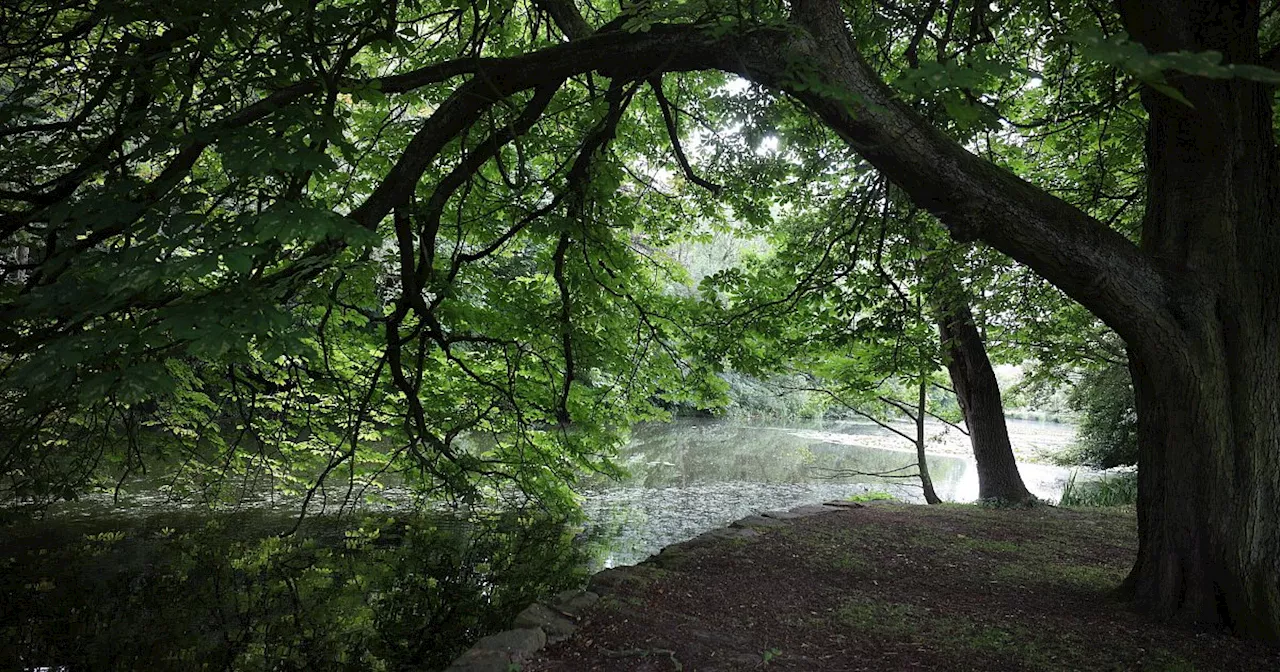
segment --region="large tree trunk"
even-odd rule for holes
[[[1020,476],[1009,439],[1000,390],[981,335],[978,331],[967,303],[960,300],[953,300],[938,308],[938,327],[948,370],[968,430],[978,470],[980,499],[1024,503],[1034,499],[1025,486]]]
[[[1271,89],[1250,81],[1183,78],[1179,83],[1191,106],[1147,90],[1142,100],[1150,115],[1148,138],[1148,204],[1141,248],[1178,276],[1180,285],[1170,308],[1180,328],[1162,338],[1129,341],[1139,422],[1139,556],[1126,586],[1138,603],[1161,615],[1184,620],[1224,622],[1241,634],[1280,641],[1280,432],[1276,431],[1280,402],[1280,230]],[[1217,50],[1231,63],[1257,62],[1258,5],[1179,0],[1152,11],[1148,3],[1122,3],[1128,30],[1152,52]]]
[[[1275,354],[1240,348],[1221,338],[1218,348],[1206,348],[1194,353],[1171,348],[1157,364],[1150,361],[1154,355],[1133,353],[1132,367],[1139,420],[1139,556],[1123,588],[1140,606],[1158,615],[1176,620],[1223,623],[1242,635],[1280,641],[1280,544],[1275,520],[1280,512],[1275,421],[1279,369]]]
[[[1157,615],[1177,620],[1222,623],[1243,635],[1280,642],[1280,536],[1276,533],[1280,507],[1280,445],[1276,429],[1276,409],[1280,407],[1280,364],[1275,336],[1280,317],[1275,310],[1244,311],[1219,303],[1224,318],[1201,319],[1202,337],[1183,347],[1146,346],[1132,349],[1131,361],[1139,421],[1139,555],[1123,589],[1141,606]]]

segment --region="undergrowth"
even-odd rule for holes
[[[1060,502],[1060,506],[1094,507],[1135,506],[1137,499],[1137,472],[1133,471],[1106,475],[1098,479],[1081,481],[1077,477],[1079,472],[1073,472],[1065,484]]]

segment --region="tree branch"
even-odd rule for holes
[[[957,424],[930,411],[926,410],[925,413],[929,416],[955,429],[964,435],[969,437],[970,432],[965,428]]]
[[[395,205],[404,200],[442,148],[488,106],[517,92],[594,70],[619,80],[646,79],[656,72],[693,70],[715,68],[725,59],[725,51],[736,51],[737,36],[715,37],[705,33],[695,26],[655,26],[645,33],[598,33],[589,37],[516,57],[486,61],[477,71],[476,76],[460,87],[426,121],[413,138],[387,176],[361,205],[351,212],[350,217],[365,228],[374,228]],[[771,29],[753,32],[776,43],[784,38],[781,31]]]
[[[897,429],[885,422],[847,402],[844,398],[823,387],[784,386],[784,389],[795,391],[805,391],[821,393],[826,395],[846,409],[872,422],[878,426],[903,438],[916,445],[915,438]],[[880,397],[881,402],[885,399]]]
[[[877,396],[881,402],[896,408],[910,419],[914,423],[918,422],[919,418],[915,409],[900,401],[883,395]]]
[[[575,6],[571,0],[534,0],[534,4],[541,10],[549,15],[553,21],[563,34],[571,40],[581,39],[592,34],[593,30]]]
[[[900,102],[859,55],[845,26],[845,16],[838,0],[796,0],[792,18],[809,32],[797,36],[781,54],[771,54],[753,48],[749,53],[748,78],[791,92],[844,138],[856,151],[945,224],[957,240],[981,240],[1036,271],[1089,309],[1128,340],[1152,332],[1166,338],[1180,333],[1170,309],[1170,273],[1116,232],[1081,211],[1007,171],[972,154]],[[806,80],[824,81],[825,86],[805,86]],[[794,73],[796,62],[807,66],[806,72]]]
[[[568,232],[561,232],[558,243],[553,255],[553,276],[558,289],[560,300],[560,332],[565,368],[561,391],[556,410],[558,420],[562,426],[568,424],[571,420],[568,409],[568,400],[575,377],[575,363],[573,345],[572,300],[565,273],[566,254],[572,241]]]
[[[687,179],[695,184],[708,190],[713,194],[719,194],[723,187],[713,183],[697,175],[693,170],[684,152],[680,141],[674,113],[671,105],[665,95],[661,76],[650,78],[649,83],[659,105],[677,162]]]

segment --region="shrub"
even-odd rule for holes
[[[1137,471],[1126,471],[1105,475],[1098,479],[1082,481],[1077,480],[1078,472],[1073,472],[1064,487],[1059,506],[1099,507],[1108,506],[1131,506],[1137,503]]]
[[[1076,447],[1072,456],[1077,463],[1104,469],[1137,464],[1137,420],[1132,383],[1127,366],[1121,363],[1112,363],[1101,368],[1086,370],[1070,394],[1067,402],[1079,415]]]

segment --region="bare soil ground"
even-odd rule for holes
[[[803,670],[808,671],[900,670],[989,671],[1159,670],[1168,672],[1280,670],[1280,650],[1240,640],[1223,633],[1155,622],[1128,609],[1110,594],[1126,573],[1137,549],[1133,510],[1076,510],[1048,507],[1014,510],[955,505],[933,507],[884,504],[793,520],[775,528],[757,528],[758,536],[685,544],[638,567],[603,573],[592,586],[605,595],[573,638],[545,650],[521,668],[525,671]]]

